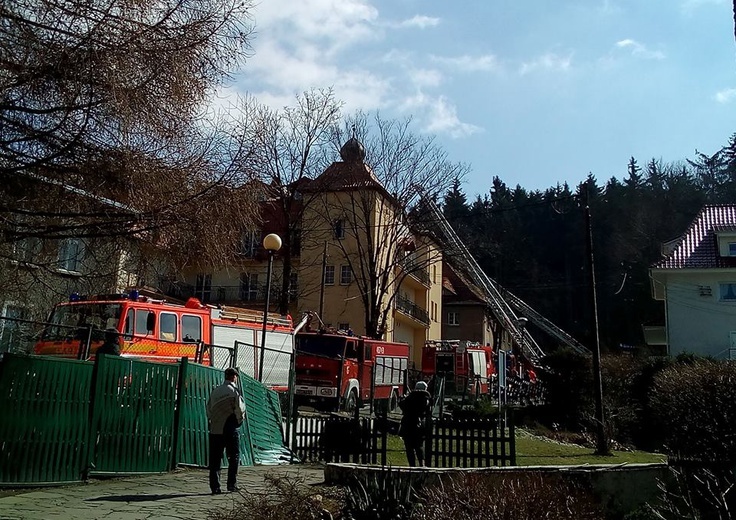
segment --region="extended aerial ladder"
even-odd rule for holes
[[[430,197],[422,196],[420,205],[429,211],[433,226],[429,225],[427,231],[436,235],[444,250],[444,254],[452,258],[452,263],[468,277],[473,284],[483,291],[487,305],[502,327],[511,335],[512,339],[523,353],[534,362],[544,356],[544,352],[519,318],[525,318],[563,344],[581,353],[590,354],[588,350],[567,333],[545,318],[520,299],[502,288],[484,272],[447,220],[437,205]]]

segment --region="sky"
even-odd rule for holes
[[[731,0],[410,0],[258,0],[252,12],[256,30],[251,44],[253,52],[224,95],[247,94],[276,109],[293,104],[296,95],[309,89],[332,87],[347,115],[359,109],[397,120],[411,117],[414,132],[433,136],[452,161],[468,163],[470,170],[462,188],[470,200],[488,194],[495,175],[512,188],[519,185],[529,190],[542,190],[567,182],[573,187],[592,173],[601,185],[612,177],[625,178],[630,156],[642,166],[653,158],[668,163],[694,157],[696,150],[712,155],[736,132],[736,47]]]

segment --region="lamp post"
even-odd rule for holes
[[[282,241],[279,235],[272,233],[264,236],[263,245],[268,254],[268,261],[266,285],[265,306],[263,320],[260,357],[258,376],[259,383],[263,381],[263,374],[265,350],[266,336],[269,309],[270,305],[270,291],[273,259],[274,253],[281,249]]]

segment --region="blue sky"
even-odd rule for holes
[[[731,0],[461,0],[454,2],[427,0],[261,0],[253,12],[256,28],[253,53],[228,90],[252,95],[277,109],[292,104],[295,94],[314,87],[332,87],[348,113],[360,108],[392,118],[413,117],[415,132],[432,134],[453,160],[469,163],[471,170],[463,187],[469,198],[487,193],[496,174],[508,185],[540,190],[566,181],[574,186],[592,172],[601,184],[613,176],[624,178],[629,157],[634,156],[642,166],[653,157],[668,162],[693,157],[696,149],[712,155],[736,132],[736,47]]]

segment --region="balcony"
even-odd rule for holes
[[[213,286],[197,287],[193,285],[181,282],[163,281],[160,286],[165,295],[182,300],[186,300],[191,297],[197,298],[203,303],[211,303],[246,304],[258,302],[265,303],[266,288],[264,284],[249,286]],[[282,287],[271,284],[270,299],[273,303],[278,296]]]
[[[408,315],[426,326],[430,326],[429,314],[427,310],[420,307],[407,298],[400,295],[398,295],[395,301],[395,308]]]
[[[423,286],[429,287],[431,284],[430,276],[427,270],[426,266],[405,259],[398,262],[403,271],[420,282]]]

